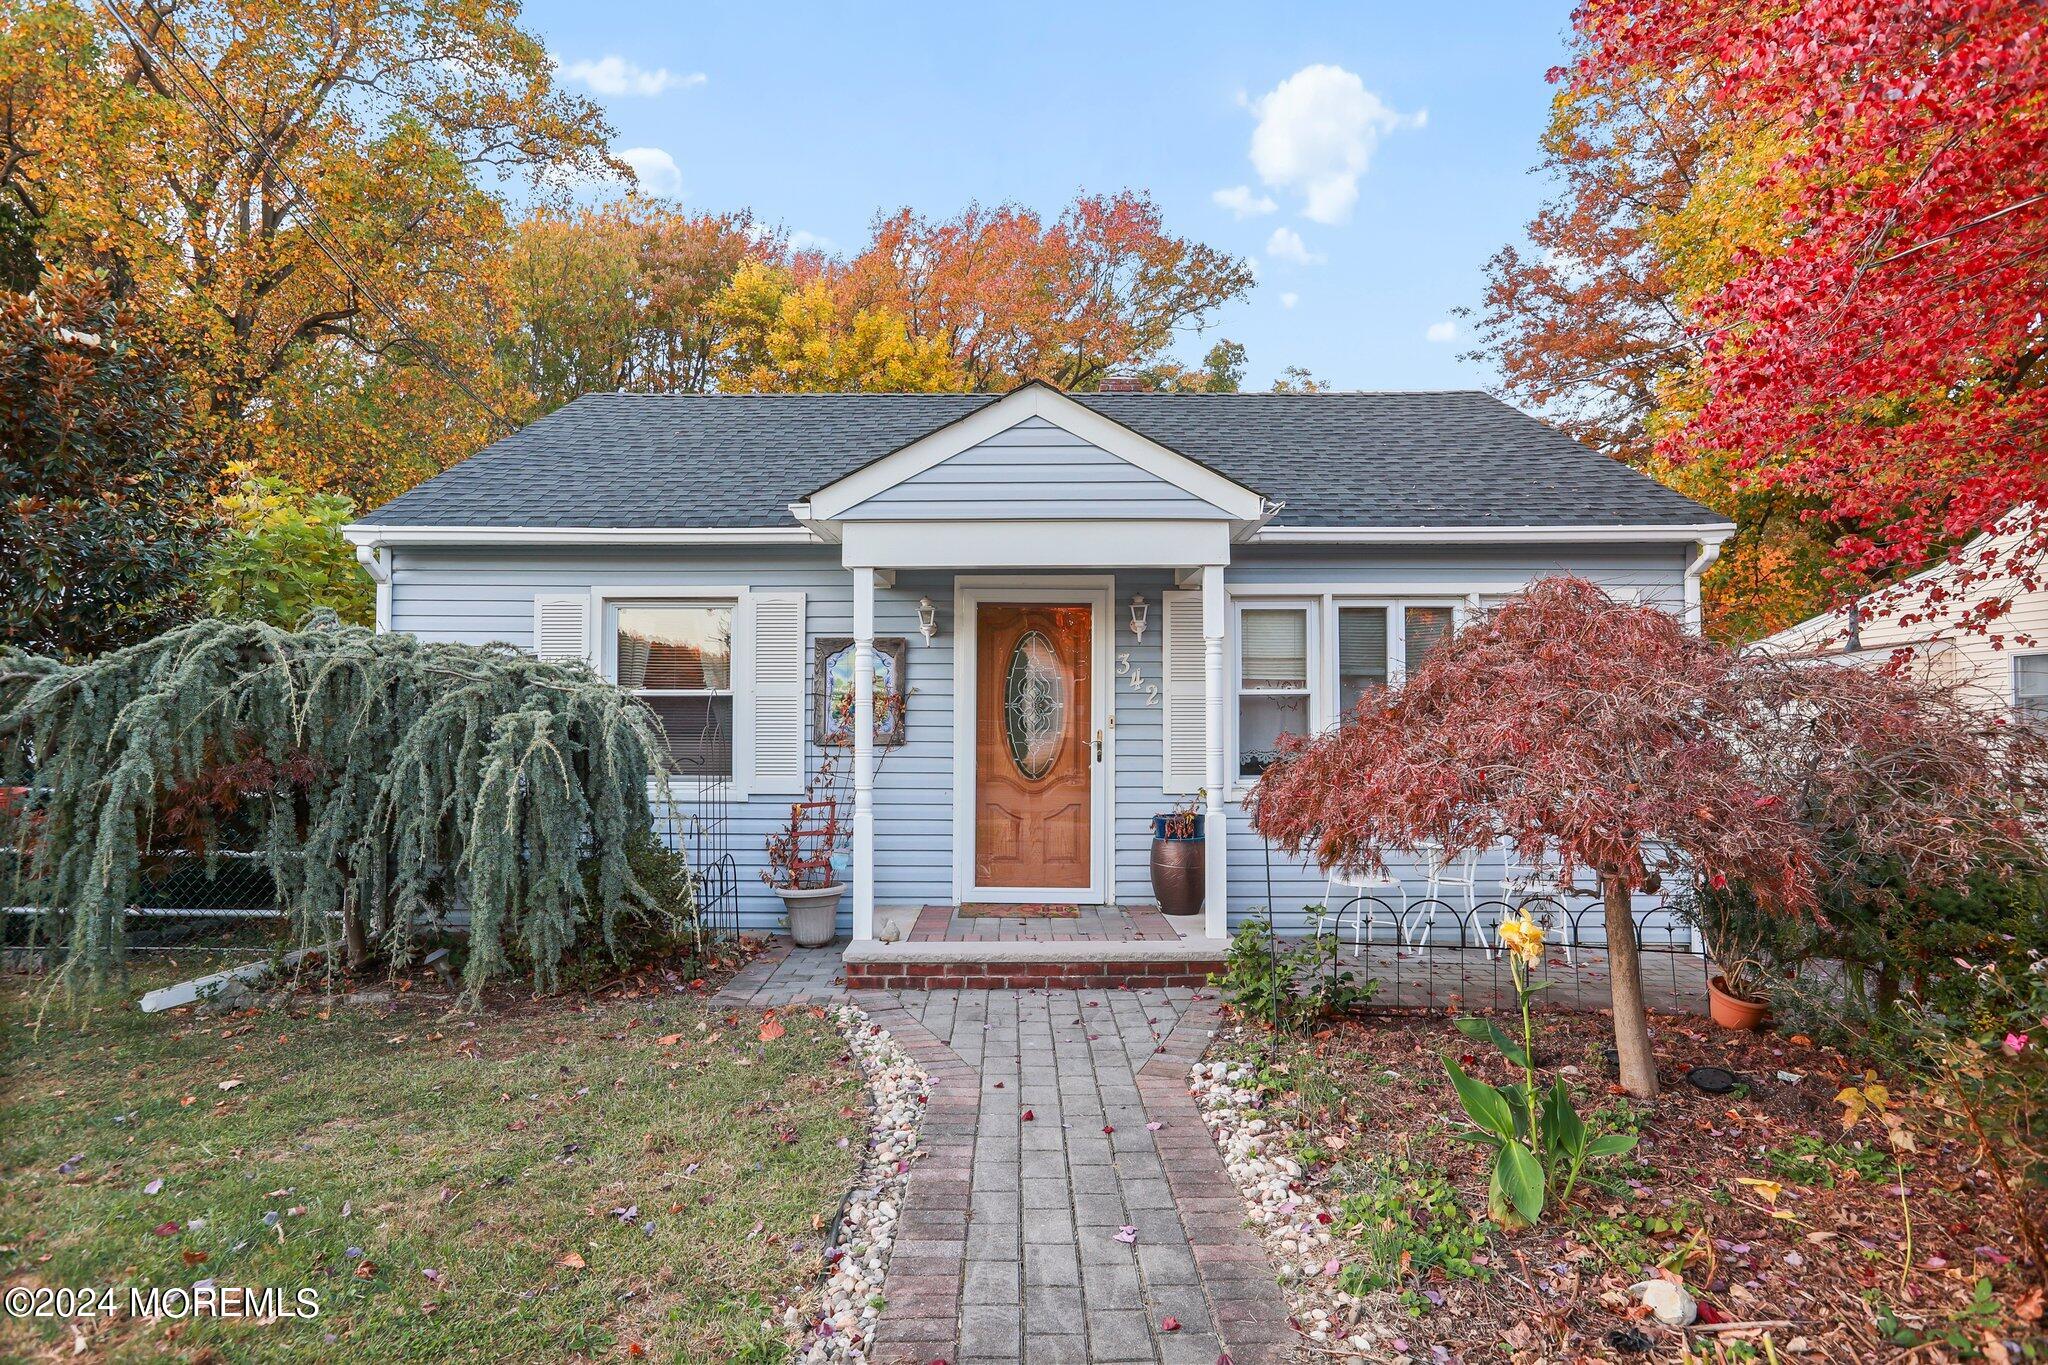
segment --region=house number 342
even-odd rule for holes
[[[1127,678],[1133,691],[1142,694],[1148,707],[1157,707],[1159,703],[1159,689],[1157,684],[1147,680],[1139,669],[1132,663],[1131,656],[1127,653],[1120,653],[1117,657],[1117,670],[1119,675]]]

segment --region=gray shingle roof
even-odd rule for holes
[[[1391,528],[1703,524],[1721,517],[1480,391],[1370,393],[1186,395],[1079,394],[1077,401],[1284,504],[1275,526]],[[364,524],[392,526],[659,528],[792,526],[787,506],[825,484],[999,398],[992,394],[659,395],[585,395],[366,515]]]

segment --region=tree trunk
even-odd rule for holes
[[[1632,916],[1632,893],[1624,879],[1605,875],[1601,881],[1604,900],[1614,1028],[1621,1084],[1630,1094],[1643,1099],[1654,1099],[1658,1092],[1657,1074],[1650,1047],[1639,957]]]

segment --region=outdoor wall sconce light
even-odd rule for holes
[[[1134,638],[1141,642],[1147,628],[1149,607],[1145,599],[1140,595],[1134,595],[1130,604],[1130,628]]]
[[[918,605],[918,627],[925,643],[929,645],[937,633],[936,607],[928,596],[920,598]]]

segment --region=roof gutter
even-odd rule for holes
[[[342,527],[343,537],[359,548],[389,545],[423,546],[594,545],[798,545],[821,543],[814,533],[802,526],[714,528],[668,528],[392,526],[356,523]]]
[[[1690,542],[1717,546],[1735,531],[1733,523],[1717,522],[1685,525],[1662,524],[1501,526],[1352,528],[1298,527],[1266,527],[1251,538],[1256,544],[1468,544],[1646,542]]]

